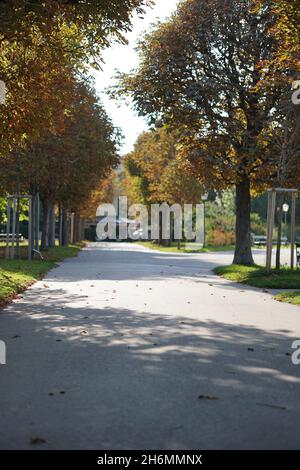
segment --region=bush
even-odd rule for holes
[[[233,245],[235,242],[235,233],[232,231],[224,231],[220,229],[217,229],[213,230],[208,230],[207,233],[207,244],[213,246],[222,246]]]

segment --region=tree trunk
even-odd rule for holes
[[[50,208],[49,201],[46,199],[42,201],[43,213],[42,231],[41,244],[41,250],[48,250],[49,244],[49,212]]]
[[[51,204],[49,211],[49,247],[54,247],[55,245],[55,209],[54,205]]]
[[[62,209],[62,246],[68,246],[69,241],[68,230],[68,219],[67,210],[63,208]]]
[[[250,184],[248,179],[244,178],[240,183],[236,185],[236,243],[234,259],[233,263],[241,265],[254,265],[251,248],[251,225],[250,221],[251,207]]]
[[[82,235],[83,231],[82,229],[83,225],[83,220],[76,212],[75,219],[75,227],[74,232],[75,236],[74,239],[74,243],[79,243],[82,241],[83,237]]]
[[[77,212],[76,211],[74,218],[74,230],[73,243],[78,243],[79,239],[79,230],[80,218]]]
[[[62,242],[63,240],[63,210],[61,204],[59,207],[59,246],[63,246]]]

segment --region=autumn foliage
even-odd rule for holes
[[[132,11],[143,14],[143,6],[151,4],[151,0],[85,0],[81,1],[59,0],[32,1],[28,0],[0,0],[0,80],[4,81],[7,91],[5,103],[0,105],[0,160],[2,167],[0,182],[0,194],[25,192],[32,194],[39,193],[47,216],[49,203],[63,206],[65,211],[79,209],[101,183],[108,177],[118,161],[117,153],[120,135],[110,121],[94,92],[92,82],[88,79],[90,67],[100,68],[101,62],[101,51],[114,40],[125,43],[124,34],[130,29]]]
[[[250,202],[252,189],[261,190],[278,183],[278,167],[282,150],[282,144],[286,131],[283,125],[286,115],[283,104],[288,95],[291,103],[292,70],[299,65],[295,57],[300,42],[295,42],[295,51],[283,58],[280,32],[283,24],[275,4],[280,2],[261,1],[259,7],[251,0],[185,0],[179,4],[177,11],[169,20],[159,24],[139,42],[140,64],[132,74],[120,76],[119,85],[113,92],[114,96],[130,95],[138,112],[147,118],[150,124],[158,127],[166,125],[178,133],[180,146],[180,155],[192,168],[194,176],[204,184],[216,189],[236,186],[236,248],[234,262],[238,264],[253,264],[250,234]],[[291,135],[295,135],[295,119],[290,117],[287,126]],[[281,57],[285,68],[275,67]],[[285,48],[291,35],[286,33]],[[279,73],[280,79],[273,77]]]

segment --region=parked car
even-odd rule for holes
[[[267,236],[253,234],[252,232],[251,237],[251,239],[252,245],[257,246],[262,245],[266,245],[267,241]]]
[[[260,235],[256,235],[252,233],[251,236],[251,241],[253,246],[263,246],[267,244],[267,236]],[[281,244],[283,245],[287,245],[288,243],[288,238],[286,237],[281,237]],[[278,241],[274,240],[273,239],[272,244],[276,244],[277,242]]]

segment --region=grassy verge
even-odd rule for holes
[[[279,294],[275,296],[276,300],[283,302],[285,302],[296,305],[300,306],[300,291],[295,291],[297,292],[284,292]]]
[[[263,268],[259,266],[251,266],[251,267],[235,265],[225,266],[215,268],[215,273],[229,280],[247,284],[259,288],[282,289],[300,289],[300,270],[281,269],[280,271],[272,270],[270,274]]]
[[[139,244],[148,248],[164,252],[179,253],[207,253],[211,252],[230,251],[234,250],[234,246],[210,246],[203,248],[197,248],[197,246],[193,247],[193,244],[185,244],[183,243],[179,250],[176,242],[169,247],[159,245],[150,241],[137,242]]]
[[[48,271],[55,266],[56,263],[66,258],[76,256],[82,247],[82,244],[78,244],[67,247],[60,247],[50,248],[49,251],[43,253],[44,261],[39,260],[29,261],[25,259],[17,260],[6,260],[0,259],[0,305],[2,306],[11,301],[14,297],[43,276]]]

